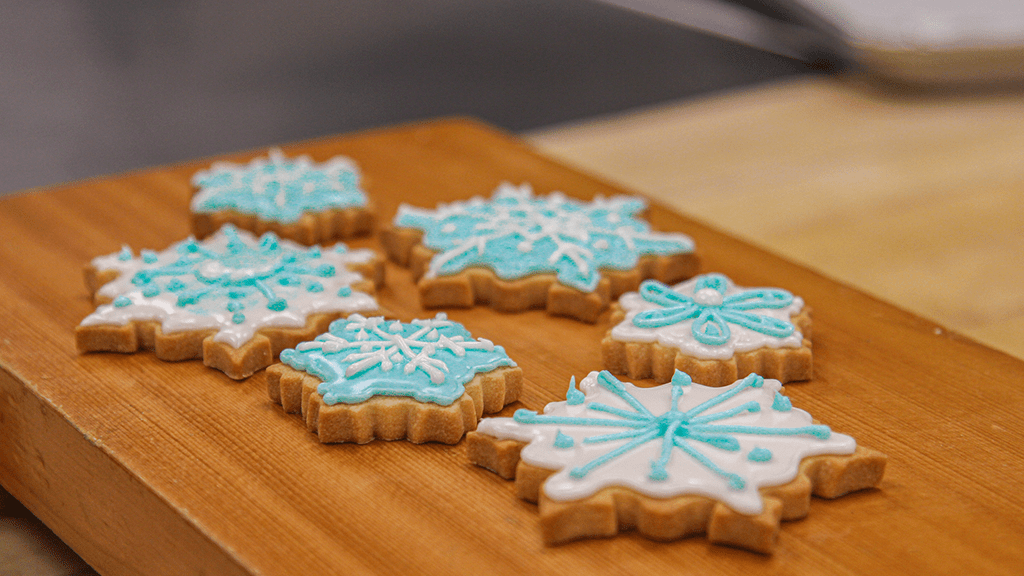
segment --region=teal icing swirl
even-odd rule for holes
[[[725,296],[729,280],[721,274],[707,274],[696,278],[692,295],[683,294],[660,282],[653,280],[643,281],[638,292],[643,299],[661,307],[638,313],[632,320],[633,324],[641,328],[659,328],[693,319],[691,333],[698,342],[711,346],[720,346],[728,342],[732,336],[730,323],[776,338],[785,338],[795,332],[795,326],[790,322],[754,313],[750,310],[783,308],[793,303],[793,295],[784,290],[771,288],[749,289]]]
[[[374,396],[408,396],[417,400],[448,406],[464,394],[467,383],[480,373],[488,372],[502,366],[515,366],[502,347],[482,338],[475,340],[462,325],[448,320],[442,312],[434,319],[414,320],[410,323],[387,321],[383,317],[366,318],[357,314],[332,323],[328,332],[319,336],[315,340],[284,351],[280,355],[281,361],[295,369],[305,371],[322,380],[317,390],[327,405],[360,403]]]

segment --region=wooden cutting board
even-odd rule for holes
[[[80,276],[88,260],[122,247],[161,249],[188,235],[189,177],[210,159],[5,198],[0,208],[0,482],[100,572],[106,574],[650,573],[741,574],[766,571],[806,574],[1006,574],[1024,568],[1024,457],[1024,362],[966,340],[938,326],[653,204],[649,215],[655,229],[687,232],[696,240],[705,271],[724,272],[741,285],[776,285],[802,296],[814,309],[815,380],[786,387],[793,402],[833,428],[891,456],[882,487],[831,501],[814,499],[809,518],[784,524],[777,552],[771,557],[708,544],[702,536],[665,544],[630,535],[546,548],[540,543],[535,506],[516,500],[511,483],[466,462],[464,446],[377,441],[367,445],[321,445],[299,420],[268,401],[263,373],[239,384],[195,361],[165,364],[149,353],[77,355],[72,330],[93,308]],[[530,182],[540,194],[557,189],[584,199],[623,191],[552,161],[507,135],[470,120],[444,120],[294,145],[286,153],[310,153],[317,161],[342,153],[359,162],[382,220],[389,220],[402,200],[423,206],[488,193],[501,181]],[[563,398],[568,380],[601,368],[599,342],[608,322],[589,325],[536,312],[508,315],[480,308],[448,312],[475,335],[501,343],[524,370],[527,385],[518,407],[539,408]],[[432,314],[418,307],[409,273],[391,265],[380,301],[404,320]],[[266,151],[261,150],[222,158],[239,162]],[[350,242],[350,246],[378,246],[374,238]]]

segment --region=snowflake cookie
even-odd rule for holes
[[[383,261],[371,250],[348,250],[342,243],[328,248],[301,246],[268,233],[258,238],[229,224],[203,242],[190,238],[159,252],[144,250],[137,256],[126,246],[119,252],[94,259],[86,269],[86,283],[99,307],[76,328],[77,346],[80,352],[107,351],[130,353],[142,348],[154,350],[157,357],[164,360],[203,359],[205,364],[223,371],[232,378],[241,379],[271,364],[280,351],[321,333],[331,321],[352,312],[378,310],[377,301],[368,293],[383,281]]]
[[[393,440],[406,438],[415,443],[434,441],[455,445],[467,431],[474,430],[481,415],[498,411],[518,398],[522,383],[522,372],[500,347],[483,338],[473,339],[467,329],[440,313],[434,318],[407,323],[356,314],[332,323],[328,332],[281,353],[281,363],[268,369],[268,389],[271,399],[290,413],[301,413],[309,430],[325,443],[342,442],[367,443],[374,439]]]
[[[671,287],[656,281],[643,281],[638,292],[627,293],[620,298],[611,315],[613,326],[602,341],[603,360],[606,368],[617,374],[625,374],[634,379],[652,378],[661,383],[668,382],[678,369],[689,374],[696,380],[710,386],[724,386],[747,374],[756,373],[785,382],[811,379],[812,374],[811,327],[810,312],[801,299],[784,290],[773,288],[740,288],[722,274],[705,274]]]
[[[412,269],[424,307],[465,306],[488,302],[495,310],[514,312],[543,307],[550,313],[594,323],[613,297],[636,288],[645,277],[677,282],[696,273],[698,264],[692,240],[683,234],[653,232],[647,223],[636,217],[646,209],[643,199],[621,196],[581,202],[556,191],[546,196],[534,196],[530,185],[515,186],[502,182],[490,200],[479,198],[439,205],[435,211],[401,205],[390,229],[382,231],[382,243],[391,259]]]
[[[521,408],[510,418],[486,418],[467,439],[470,460],[516,482],[517,496],[538,503],[543,537],[547,544],[616,534],[619,530],[634,529],[652,540],[671,540],[705,532],[710,541],[767,553],[773,549],[781,521],[802,518],[808,514],[811,494],[831,498],[878,485],[884,472],[886,456],[858,445],[854,439],[814,422],[808,413],[793,407],[781,390],[781,383],[754,374],[725,387],[709,387],[693,383],[688,375],[677,371],[670,384],[641,389],[604,371],[589,374],[577,389],[572,381],[565,401],[548,404],[542,414]]]
[[[196,190],[191,201],[192,229],[197,238],[206,238],[227,222],[258,234],[271,230],[282,237],[307,245],[319,244],[369,233],[373,225],[373,217],[365,192],[360,188],[360,172],[352,160],[339,156],[322,163],[315,163],[308,155],[289,159],[278,149],[272,149],[267,157],[255,158],[247,164],[216,162],[208,169],[197,172],[191,180]]]

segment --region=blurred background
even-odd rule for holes
[[[1024,358],[1024,268],[1014,264],[1024,256],[1024,102],[1019,87],[1024,68],[1024,4],[1014,0],[664,0],[289,0],[15,0],[0,3],[0,195],[163,164],[444,115],[470,115],[525,137],[545,153],[636,190],[695,218],[987,344]],[[14,499],[0,488],[0,575],[86,575],[96,573]],[[863,68],[875,74],[861,83]]]
[[[442,115],[470,115],[515,132],[811,72],[806,63],[595,0],[397,0],[385,3],[372,0],[293,0],[287,3],[262,0],[40,0],[4,2],[0,10],[0,193],[205,156]]]

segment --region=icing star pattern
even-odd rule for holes
[[[598,198],[591,202],[580,202],[557,192],[541,197],[534,196],[530,185],[514,186],[504,182],[489,201],[478,197],[467,201],[441,205],[434,211],[402,205],[394,222],[396,226],[414,228],[424,231],[423,244],[437,252],[429,264],[427,277],[451,275],[473,266],[489,267],[502,279],[514,279],[545,272],[555,273],[559,283],[587,292],[593,291],[600,281],[600,268],[627,269],[634,267],[641,255],[689,253],[693,251],[693,241],[683,234],[652,232],[647,224],[635,217],[646,207],[642,200],[629,197]]]

